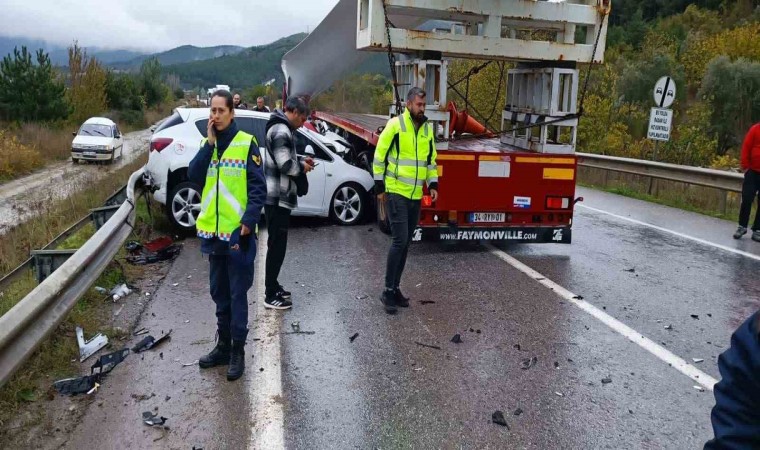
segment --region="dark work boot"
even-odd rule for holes
[[[210,368],[222,365],[228,365],[230,360],[231,338],[229,333],[218,332],[218,340],[216,346],[209,354],[202,356],[199,360],[199,368]]]
[[[394,296],[397,306],[405,308],[409,307],[409,298],[404,296],[400,290],[400,288],[396,288],[395,291],[395,296]]]
[[[381,295],[380,299],[384,306],[385,312],[389,314],[395,314],[397,311],[397,307],[395,297],[395,291],[392,289],[385,289]]]
[[[236,380],[242,376],[244,371],[245,361],[244,345],[245,345],[244,341],[233,341],[229,359],[229,367],[227,373],[227,378],[230,382]]]

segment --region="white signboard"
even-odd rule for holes
[[[661,141],[669,141],[672,125],[673,111],[668,109],[660,108],[652,108],[651,111],[648,132],[648,138],[651,139]]]
[[[671,106],[675,99],[676,95],[676,86],[675,81],[671,78],[666,76],[661,78],[655,85],[654,94],[655,105],[660,108],[667,108]]]

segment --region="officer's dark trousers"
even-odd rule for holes
[[[387,194],[386,210],[389,217],[392,239],[392,243],[388,255],[385,282],[386,289],[397,289],[400,285],[401,277],[404,270],[411,240],[419,221],[420,205],[420,200],[412,200],[397,194]]]
[[[715,438],[703,447],[710,450],[729,449],[760,449],[760,310],[739,327],[732,336],[730,348],[721,354],[718,359],[718,366],[722,379],[714,386],[715,405],[712,411],[711,417]]]
[[[748,227],[752,207],[756,198],[760,198],[760,173],[749,169],[745,174],[742,190],[742,198],[739,219],[739,226]],[[760,231],[760,202],[755,216],[755,220],[753,225],[752,230],[756,231]]]
[[[247,294],[253,283],[254,275],[254,263],[257,240],[252,238],[245,258],[251,263],[243,263],[232,255],[210,255],[210,289],[212,298],[216,305],[217,326],[221,336],[229,332],[234,341],[245,341],[248,333],[248,299]]]

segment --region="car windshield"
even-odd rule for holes
[[[111,126],[107,125],[93,124],[85,124],[80,128],[79,135],[112,137],[112,130]]]

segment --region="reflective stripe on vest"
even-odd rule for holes
[[[398,119],[399,136],[398,141],[398,146],[393,145],[388,149],[387,165],[384,169],[386,192],[398,194],[410,199],[417,200],[422,198],[424,184],[437,181],[437,167],[431,173],[431,169],[436,165],[428,163],[429,156],[432,151],[434,135],[431,130],[430,124],[426,122],[416,131],[409,112],[405,111]]]
[[[254,139],[252,135],[239,131],[219,159],[215,145],[202,194],[201,209],[196,226],[198,236],[207,239],[215,237],[228,242],[233,232],[239,227],[247,204],[247,167],[250,147]],[[201,143],[202,147],[206,143],[205,139]]]

